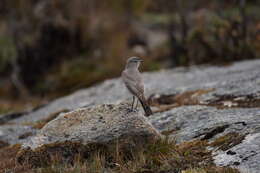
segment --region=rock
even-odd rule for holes
[[[260,167],[260,139],[260,133],[256,133],[252,134],[248,134],[244,140],[239,144],[231,148],[230,148],[229,152],[221,151],[217,150],[214,154],[214,159],[216,164],[222,166],[234,166],[238,168],[243,172],[258,173],[259,173]]]
[[[32,150],[44,144],[59,142],[70,141],[79,141],[84,144],[88,144],[90,142],[94,142],[105,143],[117,139],[119,139],[124,136],[141,136],[145,137],[152,138],[160,136],[159,134],[142,114],[140,111],[136,112],[129,112],[128,108],[132,105],[122,103],[117,105],[107,104],[86,108],[82,108],[68,113],[64,113],[60,114],[57,118],[51,121],[42,128],[35,138],[34,136],[30,141],[23,144],[23,147],[30,147]]]
[[[30,137],[35,135],[37,131],[37,130],[28,125],[23,125],[11,124],[8,124],[0,126],[0,141],[1,141],[5,142],[9,144],[13,144],[22,143],[30,138]]]
[[[0,113],[0,125],[5,124],[7,122],[20,117],[26,114],[27,113],[29,112],[24,111],[26,112],[20,112],[10,113],[2,115]]]
[[[63,113],[43,127],[38,134],[30,140],[22,145],[24,152],[21,152],[19,156],[20,160],[27,160],[28,157],[39,157],[41,156],[36,154],[42,146],[48,154],[49,149],[55,145],[56,149],[59,148],[57,144],[64,146],[69,147],[69,144],[78,146],[85,145],[89,145],[110,146],[108,147],[114,146],[120,143],[120,147],[127,148],[133,150],[138,146],[142,146],[158,139],[161,137],[160,133],[150,124],[146,117],[143,116],[141,112],[137,111],[133,112],[129,112],[128,108],[130,105],[122,103],[117,105],[107,104],[87,108],[83,108],[67,113]]]
[[[214,107],[206,106],[183,106],[161,113],[155,114],[149,118],[151,122],[155,127],[157,129],[162,132],[165,131],[173,131],[172,136],[176,137],[176,139],[180,144],[180,142],[192,140],[196,138],[204,138],[208,139],[215,138],[219,136],[219,134],[223,135],[227,133],[234,132],[239,132],[244,134],[251,133],[256,133],[260,132],[260,109],[258,108],[243,109],[239,108],[222,109],[218,109]],[[215,129],[219,129],[213,132],[211,132]],[[210,135],[208,133],[216,133]],[[209,137],[204,137],[207,135]]]
[[[199,97],[201,102],[209,102],[219,98],[220,96],[231,95],[239,97],[241,96],[252,95],[255,97],[260,98],[260,60],[256,60],[254,61],[247,61],[236,63],[227,67],[208,67],[204,66],[185,68],[179,68],[167,70],[164,70],[157,72],[144,73],[143,77],[146,85],[146,95],[148,96],[152,94],[168,94],[177,93],[199,89],[205,89],[214,88],[215,90]],[[77,108],[91,106],[91,105],[119,103],[130,97],[128,93],[120,79],[111,79],[113,80],[108,80],[99,85],[86,89],[80,90],[70,95],[55,100],[47,105],[32,112],[12,120],[10,121],[15,123],[28,122],[35,122],[46,118],[51,114],[65,109],[72,110]],[[157,82],[162,81],[164,82]]]
[[[169,132],[170,136],[175,138],[179,143],[196,139],[209,140],[213,142],[219,138],[232,133],[237,133],[241,136],[246,136],[244,140],[236,142],[233,147],[231,143],[227,146],[228,150],[224,151],[217,147],[212,148],[216,165],[223,166],[230,166],[235,167],[242,171],[248,170],[251,173],[258,173],[260,169],[260,108],[239,108],[219,109],[207,106],[183,106],[161,113],[155,114],[149,118],[152,124],[162,133]],[[221,144],[219,145],[224,145],[224,140]]]

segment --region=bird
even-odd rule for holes
[[[135,110],[134,109],[135,96],[137,99],[136,109],[138,105],[138,101],[139,100],[144,110],[145,114],[145,116],[149,116],[153,114],[153,113],[144,95],[144,84],[139,68],[140,64],[144,61],[140,58],[138,57],[131,57],[129,58],[128,59],[125,68],[122,73],[121,75],[123,82],[128,90],[133,96],[132,106],[131,107],[131,111]]]

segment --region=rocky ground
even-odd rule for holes
[[[219,166],[229,166],[237,168],[242,172],[257,173],[260,171],[260,74],[260,60],[235,63],[228,66],[214,67],[202,66],[186,68],[179,68],[147,73],[143,74],[146,85],[146,95],[155,113],[147,119],[140,117],[141,112],[134,113],[143,123],[145,129],[154,128],[156,135],[158,131],[165,135],[175,139],[178,144],[188,141],[207,141],[207,150],[210,151],[214,163]],[[111,79],[90,88],[80,90],[65,97],[60,98],[34,110],[21,113],[9,114],[0,116],[0,147],[11,144],[23,143],[23,147],[35,148],[35,143],[40,144],[46,144],[46,140],[39,141],[39,136],[48,136],[47,143],[60,142],[64,142],[66,138],[70,141],[80,138],[69,130],[60,137],[60,128],[69,129],[67,123],[72,122],[67,120],[64,126],[60,126],[58,122],[62,123],[65,115],[69,115],[81,110],[98,109],[98,105],[107,104],[117,108],[124,102],[129,102],[129,96],[120,79]],[[79,123],[74,121],[69,127],[84,133],[90,133],[88,128],[82,130],[82,123],[89,121],[91,125],[95,124],[94,130],[95,134],[102,132],[108,127],[111,131],[107,132],[118,137],[118,130],[114,131],[117,127],[116,123],[109,123],[114,121],[106,121],[107,124],[103,127],[98,122],[82,118]],[[127,123],[128,118],[124,117],[125,114],[119,111],[105,113],[99,110],[93,117],[98,116],[109,117],[115,115],[123,117],[127,120],[121,124]],[[54,129],[57,131],[49,133],[48,129]],[[133,128],[133,133],[138,131]],[[93,142],[93,139],[88,139],[88,141]],[[81,117],[80,112],[76,115]],[[52,126],[61,127],[56,128]]]

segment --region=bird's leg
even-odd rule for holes
[[[137,101],[136,105],[135,110],[137,110],[139,101],[137,99]]]
[[[132,108],[134,108],[135,96],[133,96],[133,100],[131,108],[131,111],[135,110]]]

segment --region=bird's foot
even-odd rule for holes
[[[138,112],[138,109],[127,108],[127,113],[136,112]]]

